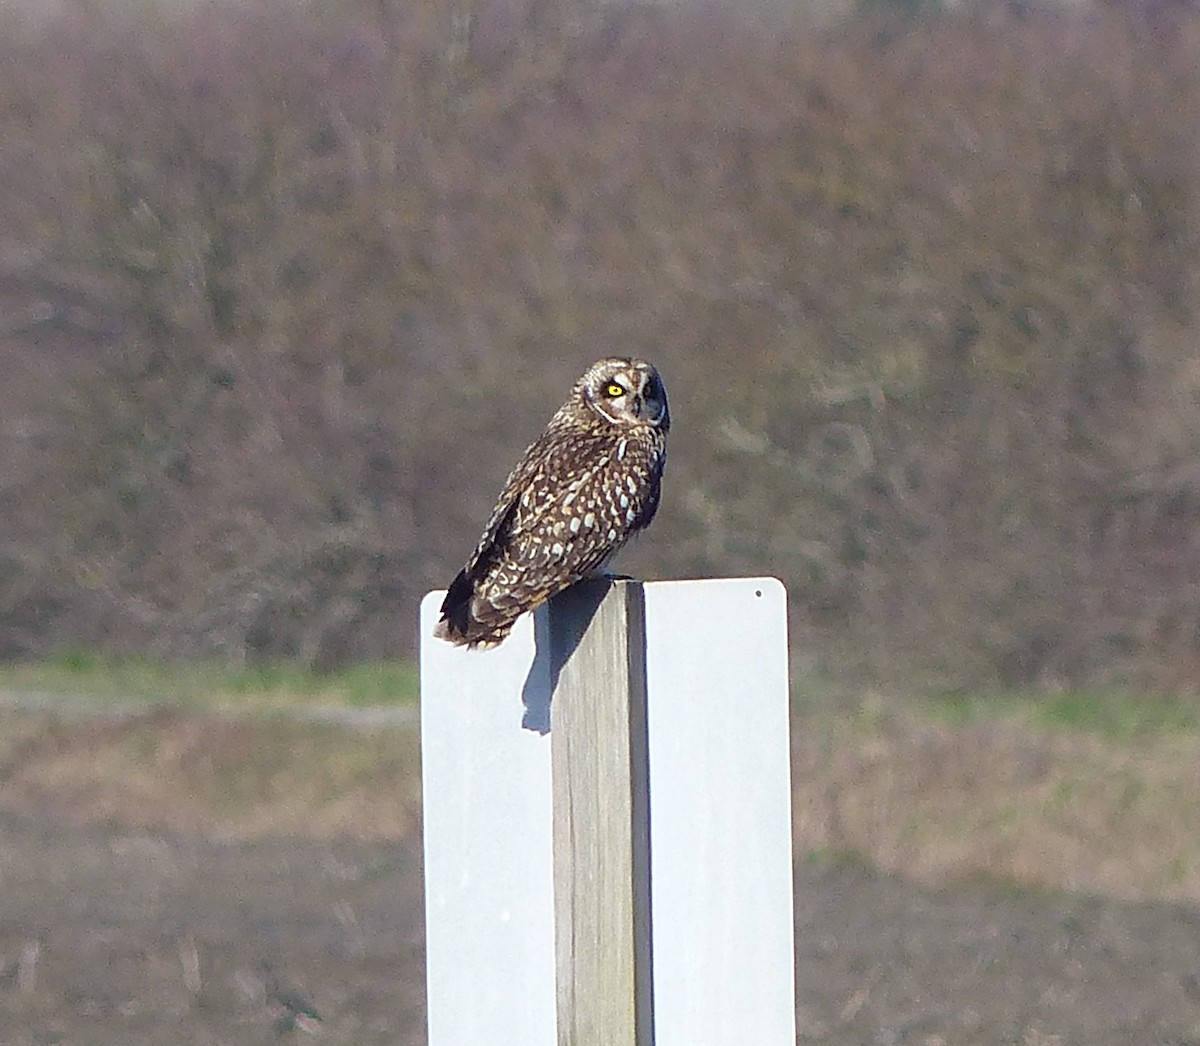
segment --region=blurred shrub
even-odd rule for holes
[[[1041,685],[1115,679],[1191,687],[1200,643],[1200,380],[1195,321],[1200,171],[1200,22],[1186,10],[978,8],[889,23],[870,18],[823,33],[743,12],[588,5],[563,1],[303,4],[260,1],[103,15],[93,4],[0,36],[0,287],[5,456],[0,468],[0,653],[39,652],[69,643],[166,653],[296,657],[317,665],[411,651],[419,595],[448,580],[472,545],[505,472],[590,358],[613,351],[646,354],[664,369],[676,418],[666,503],[655,529],[626,556],[626,568],[653,576],[774,572],[790,584],[797,652],[823,670],[953,684]]]

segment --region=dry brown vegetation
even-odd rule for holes
[[[419,594],[446,581],[471,544],[506,469],[590,357],[614,351],[650,355],[666,374],[676,421],[664,511],[625,565],[648,575],[776,573],[791,587],[795,637],[816,668],[971,684],[1041,685],[1118,680],[1185,689],[1200,683],[1200,359],[1195,351],[1200,197],[1200,21],[1184,7],[1041,10],[997,3],[918,20],[873,19],[825,31],[728,10],[434,0],[313,5],[258,0],[166,11],[67,5],[57,17],[0,30],[0,425],[0,644],[9,656],[81,644],[175,655],[288,656],[320,665],[411,650]]]
[[[1117,737],[1094,731],[1049,729],[1022,716],[988,716],[965,722],[941,721],[913,702],[869,697],[855,705],[843,700],[805,706],[793,722],[794,844],[798,861],[848,860],[930,886],[982,879],[1015,888],[1068,891],[1112,898],[1200,903],[1200,811],[1178,798],[1194,789],[1200,746],[1198,732],[1156,730]],[[108,717],[62,717],[58,712],[3,709],[0,713],[0,816],[21,816],[66,830],[103,828],[245,844],[281,838],[372,843],[416,839],[420,823],[419,741],[414,725],[361,731],[257,713],[235,717],[165,709]]]
[[[793,723],[794,833],[798,853],[849,854],[910,881],[945,883],[979,878],[1018,887],[1047,888],[1118,898],[1167,898],[1195,904],[1200,898],[1200,819],[1191,805],[1178,798],[1191,792],[1200,755],[1200,738],[1195,730],[1148,730],[1113,736],[1101,731],[1053,727],[1025,712],[959,721],[941,720],[916,703],[872,694],[858,703],[843,701],[805,711]]]

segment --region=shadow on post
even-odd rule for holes
[[[563,667],[574,653],[600,605],[613,586],[613,581],[605,577],[580,582],[551,599],[545,612],[535,616],[535,655],[522,689],[522,702],[525,710],[522,719],[522,728],[545,735],[551,730],[551,705]],[[543,687],[537,683],[548,675],[549,687]]]

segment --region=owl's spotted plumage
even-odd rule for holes
[[[456,644],[472,647],[496,645],[508,635],[518,617],[578,581],[596,572],[634,533],[650,524],[658,506],[669,420],[666,392],[655,368],[641,359],[609,358],[594,363],[576,383],[567,400],[512,470],[476,549],[449,587],[435,634]]]

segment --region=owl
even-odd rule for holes
[[[496,646],[509,634],[517,618],[583,578],[598,573],[631,536],[651,523],[658,506],[670,418],[665,388],[654,366],[636,358],[605,358],[592,365],[575,384],[569,396],[512,470],[475,550],[448,588],[435,636],[471,648]]]

